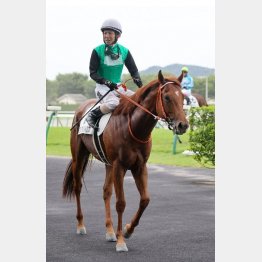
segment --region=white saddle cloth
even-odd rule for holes
[[[192,95],[189,97],[191,102],[190,106],[193,107],[199,107],[199,105],[197,99],[193,96]],[[184,101],[184,105],[187,105],[187,102],[185,98]]]
[[[86,120],[86,117],[87,119],[89,113],[81,120],[79,129],[78,134],[86,134],[93,135],[94,129],[91,127],[90,126]],[[98,136],[100,136],[103,132],[110,118],[112,113],[109,113],[102,116],[99,122]],[[93,108],[95,108],[101,105],[99,104]],[[90,109],[88,108],[85,112],[84,114]]]

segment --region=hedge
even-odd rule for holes
[[[189,137],[189,141],[190,149],[195,153],[194,158],[200,163],[204,165],[208,163],[215,166],[215,106],[212,106],[193,108],[190,109],[189,120],[190,128]]]

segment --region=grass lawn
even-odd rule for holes
[[[176,154],[173,154],[173,146],[174,136],[172,131],[164,129],[155,128],[152,133],[152,140],[153,144],[151,154],[148,162],[152,164],[158,164],[179,166],[196,167],[203,167],[191,156],[181,154],[186,150],[189,150],[188,135],[188,131],[186,134],[179,136],[182,141],[181,145],[177,140],[176,147]],[[48,135],[46,150],[46,155],[65,156],[71,156],[70,149],[70,128],[66,127],[50,127]],[[208,166],[209,168],[212,166]]]

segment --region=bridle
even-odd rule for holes
[[[162,115],[162,119],[161,117],[160,119],[168,124],[168,128],[171,130],[172,130],[174,125],[175,125],[175,121],[173,121],[169,118],[164,109],[162,98],[162,93],[161,93],[163,88],[168,84],[173,84],[176,82],[166,82],[166,83],[159,87],[157,95],[156,106],[156,108],[158,116],[160,115],[158,114]],[[158,112],[159,110],[159,113]]]
[[[161,87],[161,83],[160,85],[157,92],[156,107],[157,115],[154,114],[144,107],[138,103],[133,100],[129,97],[123,94],[116,90],[115,90],[119,95],[143,110],[144,111],[154,117],[154,119],[163,121],[167,123],[170,130],[172,130],[175,124],[175,121],[171,121],[171,119],[170,119],[165,111],[163,104],[162,97],[162,93],[161,93],[164,87],[169,84],[173,84],[176,82],[169,82],[171,81],[164,83]],[[150,140],[151,142],[151,136],[145,141],[136,138],[132,131],[130,117],[128,114],[128,126],[129,132],[132,138],[136,141],[144,144],[149,142]],[[124,87],[122,88],[126,88],[125,84],[121,84],[119,85]]]

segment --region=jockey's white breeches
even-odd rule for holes
[[[189,89],[182,88],[182,90],[181,90],[184,95],[190,97],[191,95],[191,89],[187,90]]]
[[[120,97],[118,93],[114,91],[109,92],[100,102],[101,103],[105,106],[111,111],[112,111],[119,105],[119,101]],[[98,84],[98,83],[96,84],[95,93],[97,98],[100,99],[109,89],[106,85]],[[119,92],[127,96],[130,96],[135,93],[131,90],[127,89],[127,91],[126,92],[122,86],[118,88],[118,92]]]

